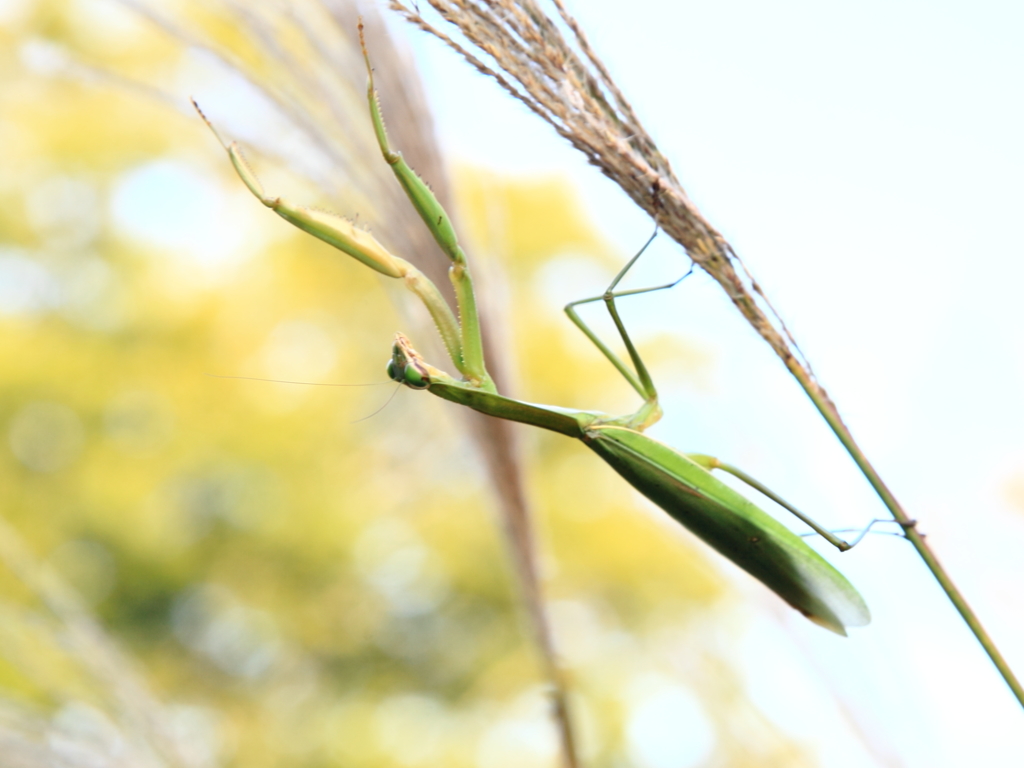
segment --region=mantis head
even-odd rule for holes
[[[427,389],[431,382],[430,368],[423,359],[412,347],[408,339],[402,333],[397,333],[392,352],[392,356],[387,365],[387,375],[393,380],[414,389]]]

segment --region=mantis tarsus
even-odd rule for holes
[[[772,498],[842,550],[851,546],[829,533],[745,473],[708,455],[681,453],[643,434],[661,415],[656,388],[619,315],[615,298],[671,287],[664,286],[615,292],[616,287],[643,252],[642,248],[619,273],[603,295],[568,304],[566,312],[645,401],[635,413],[616,418],[597,412],[531,404],[500,395],[486,370],[479,321],[468,264],[448,216],[429,188],[390,146],[373,83],[373,73],[364,47],[368,73],[369,110],[380,150],[433,237],[452,262],[449,272],[459,309],[457,318],[434,284],[412,265],[387,251],[373,236],[342,218],[267,196],[235,143],[224,145],[238,174],[249,189],[262,203],[296,226],[352,256],[387,277],[402,278],[429,310],[460,379],[426,363],[403,334],[397,334],[387,369],[390,379],[498,418],[529,424],[581,440],[626,480],[685,527],[756,578],[815,623],[844,636],[846,627],[866,625],[871,618],[863,600],[847,579],[799,537],[711,473],[714,468],[724,470]],[[575,310],[579,304],[604,301],[628,353],[631,368],[588,328]]]

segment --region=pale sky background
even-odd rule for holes
[[[695,202],[735,247],[779,309],[864,448],[924,532],[1015,668],[1024,671],[1024,509],[1010,500],[1024,496],[1024,329],[1019,292],[1024,279],[1024,148],[1024,4],[1000,2],[684,2],[577,0],[572,9]],[[878,535],[835,561],[865,595],[875,620],[846,640],[830,637],[795,614],[777,612],[769,597],[736,576],[751,602],[746,658],[751,695],[789,732],[813,745],[825,767],[876,765],[855,743],[837,737],[844,726],[823,688],[837,691],[892,762],[878,764],[949,768],[1022,765],[1024,714],[908,544]],[[633,322],[649,331],[670,330],[713,358],[709,386],[661,384],[666,417],[654,434],[677,447],[715,454],[737,463],[834,527],[859,526],[886,513],[794,382],[708,279],[700,275],[661,300],[633,310]],[[644,215],[548,128],[428,37],[411,35],[434,108],[441,140],[451,159],[515,174],[562,173],[573,179],[599,229],[627,255],[643,243],[652,226]],[[667,238],[651,251],[647,283],[678,275],[688,262]],[[552,304],[602,291],[606,277],[588,275],[593,285],[545,285]],[[671,745],[646,758],[649,765],[671,764]]]

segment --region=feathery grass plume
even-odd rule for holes
[[[562,22],[572,33],[573,43],[563,35],[561,26],[532,0],[499,0],[485,4],[464,0],[430,0],[430,5],[486,57],[481,58],[407,4],[394,0],[389,5],[414,24],[443,40],[481,72],[495,79],[503,88],[549,124],[645,210],[663,230],[684,247],[689,256],[719,282],[742,313],[789,366],[805,370],[807,381],[814,382],[813,374],[793,340],[744,268],[742,276],[735,268],[743,265],[719,232],[701,215],[675,176],[667,159],[657,148],[574,19],[567,12],[561,0],[552,0]],[[766,303],[768,313],[758,304],[755,293]]]
[[[536,0],[427,0],[442,20],[459,31],[465,44],[421,15],[418,5],[392,0],[388,6],[413,24],[435,36],[461,54],[477,70],[495,79],[503,88],[549,124],[622,189],[717,282],[757,333],[768,343],[802,387],[874,489],[985,650],[1023,707],[1024,689],[922,535],[854,439],[837,408],[819,382],[782,319],[727,241],[699,212],[591,46],[577,21],[569,14],[563,0],[549,0],[557,19],[546,12]]]

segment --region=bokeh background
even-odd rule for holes
[[[357,97],[330,118],[356,135],[345,155],[265,97],[305,87],[300,113],[318,115],[309,95],[344,76],[312,69],[271,67],[273,44],[301,52],[308,3],[286,3],[276,17],[225,5],[155,4],[163,25],[123,4],[93,0],[0,1],[0,424],[0,765],[505,766],[558,764],[542,672],[527,634],[484,466],[454,405],[384,384],[383,366],[395,330],[429,336],[412,306],[374,274],[290,229],[242,189],[214,138],[185,105],[194,94],[227,134],[245,142],[268,190],[362,218],[388,244],[407,236],[379,180]],[[1022,267],[1021,10],[1010,4],[865,3],[842,9],[807,3],[636,3],[626,15],[618,3],[590,2],[573,10],[701,209],[728,237],[775,302],[840,409],[1017,668],[1024,668],[1020,541],[1024,540],[1024,361],[1018,296]],[[906,544],[880,535],[835,561],[867,597],[875,622],[844,640],[825,633],[670,525],[572,440],[521,430],[529,496],[536,508],[544,584],[559,649],[569,673],[587,766],[1011,766],[1019,763],[1020,709]],[[540,124],[433,41],[396,25],[392,66],[418,70],[448,164],[458,215],[520,397],[617,413],[636,407],[631,393],[560,313],[567,300],[600,293],[617,266],[650,235],[650,223]],[[831,527],[858,527],[884,512],[792,381],[709,281],[698,274],[673,291],[625,305],[662,390],[666,416],[655,437],[741,465]],[[673,243],[655,242],[635,285],[671,280],[689,266]],[[335,388],[210,378],[207,374],[379,386]],[[279,19],[281,37],[256,37],[254,17]],[[333,41],[350,46],[355,12]],[[393,136],[420,129],[391,121]]]

